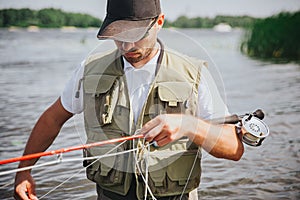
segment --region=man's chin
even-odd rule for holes
[[[125,54],[124,56],[126,60],[130,63],[136,63],[142,60],[141,59],[141,58],[139,54],[131,55],[129,55]]]

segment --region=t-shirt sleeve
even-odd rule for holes
[[[76,68],[71,77],[66,84],[64,89],[61,95],[61,102],[64,108],[65,109],[69,112],[74,114],[78,114],[82,112],[83,110],[83,95],[82,80],[84,69],[84,61],[83,61],[80,66]],[[79,97],[75,97],[77,91],[78,93],[79,91]]]
[[[198,101],[197,116],[203,119],[207,119],[207,120],[226,116],[230,115],[230,114],[226,105],[221,97],[216,85],[207,68],[203,67],[201,71],[201,78],[198,90]]]

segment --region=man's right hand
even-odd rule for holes
[[[17,200],[36,200],[38,199],[35,192],[35,184],[34,180],[31,175],[29,171],[24,171],[22,172],[18,172],[16,175],[15,179],[14,198]]]

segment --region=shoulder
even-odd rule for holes
[[[84,65],[88,65],[94,62],[104,61],[108,61],[114,58],[119,55],[120,56],[117,49],[112,49],[114,50],[111,50],[103,52],[92,54],[88,56],[85,60],[85,61]]]
[[[85,62],[84,65],[84,75],[93,74],[99,74],[108,73],[119,74],[122,70],[122,61],[120,52],[116,49],[113,50],[101,53],[93,54],[87,57]]]
[[[204,60],[202,60],[198,58],[189,56],[185,54],[179,52],[173,49],[167,48],[165,48],[163,62],[171,64],[169,63],[171,63],[174,65],[176,65],[176,63],[180,63],[183,65],[192,66],[197,70],[201,69],[203,67],[208,67],[208,62]]]

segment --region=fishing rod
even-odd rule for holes
[[[223,124],[235,124],[241,121],[244,116],[246,116],[251,115],[260,119],[261,120],[263,120],[264,116],[264,112],[260,109],[258,109],[252,113],[247,113],[243,115],[239,115],[235,114],[221,118],[212,119],[211,121],[212,123]]]
[[[47,156],[60,154],[72,151],[84,149],[94,147],[99,146],[116,143],[132,140],[141,138],[145,137],[142,135],[131,135],[133,136],[129,136],[102,141],[77,146],[55,150],[44,152],[36,153],[23,156],[19,157],[12,158],[4,160],[0,160],[0,165],[16,162],[21,161],[33,159],[42,157]]]
[[[269,127],[261,120],[264,118],[264,114],[262,110],[259,109],[252,113],[248,113],[239,116],[235,114],[233,115],[222,118],[213,119],[209,122],[219,124],[236,124],[239,128],[243,127],[246,131],[242,138],[243,142],[249,145],[254,146],[260,146],[263,140],[268,136],[269,132]],[[0,165],[21,161],[27,160],[53,155],[60,154],[72,151],[90,148],[92,147],[99,146],[116,143],[131,140],[142,138],[145,137],[142,135],[134,135],[102,141],[72,147],[55,150],[44,152],[36,153],[8,159],[4,160],[0,160]]]

